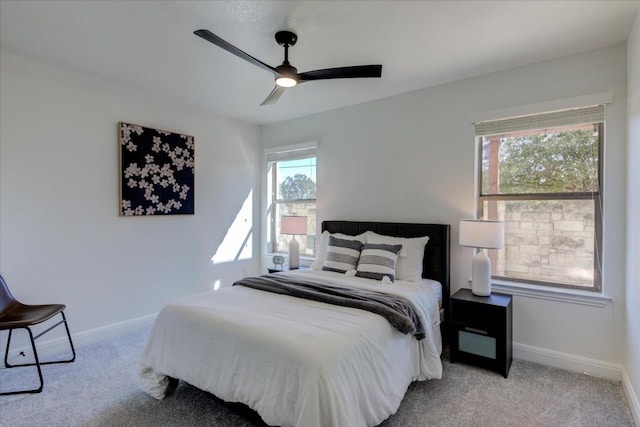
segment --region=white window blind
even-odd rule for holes
[[[502,134],[516,131],[542,129],[588,123],[599,123],[604,122],[605,116],[605,109],[604,105],[592,106],[565,110],[546,113],[479,122],[475,123],[475,130],[476,136],[485,136]]]
[[[265,152],[267,162],[274,162],[281,161],[294,160],[312,157],[316,156],[317,147],[315,144],[313,145],[290,147],[284,147],[276,149],[272,151]]]

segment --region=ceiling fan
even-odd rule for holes
[[[275,34],[276,43],[284,47],[284,62],[275,68],[255,58],[234,46],[206,29],[194,30],[194,34],[239,57],[261,68],[274,74],[276,85],[272,91],[260,105],[271,105],[276,103],[286,89],[308,81],[349,78],[381,78],[382,65],[364,65],[322,69],[298,73],[296,68],[288,62],[288,49],[297,43],[297,35],[289,31],[280,31]]]

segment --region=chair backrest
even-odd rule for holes
[[[9,306],[16,302],[16,300],[11,293],[5,281],[0,274],[0,314],[2,314],[5,310],[9,308]]]

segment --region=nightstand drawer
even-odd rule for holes
[[[506,313],[504,309],[490,307],[472,302],[460,301],[452,301],[452,321],[463,323],[473,323],[476,328],[483,330],[487,332],[491,330],[504,330],[505,325]]]
[[[497,359],[496,353],[497,345],[497,338],[483,334],[478,334],[474,328],[464,327],[464,329],[458,331],[458,349],[459,351],[473,354],[494,360]]]

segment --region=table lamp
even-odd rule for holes
[[[295,237],[297,235],[307,235],[307,216],[287,216],[283,215],[281,218],[281,234],[288,234],[292,235],[289,245],[289,269],[295,269],[299,268],[299,244]]]
[[[472,294],[479,296],[489,296],[491,293],[491,262],[488,256],[482,249],[501,249],[504,243],[504,222],[500,221],[478,220],[460,220],[459,241],[459,245],[480,249],[474,257],[472,267]]]

